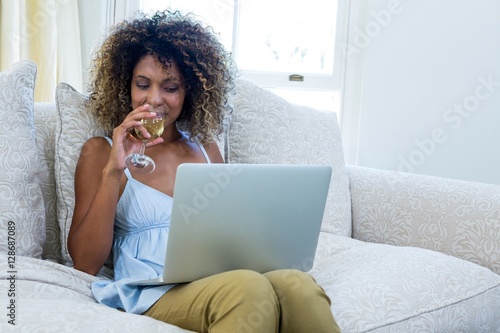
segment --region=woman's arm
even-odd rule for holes
[[[143,105],[131,112],[119,126],[113,130],[113,146],[111,147],[105,138],[92,138],[85,143],[82,149],[75,172],[75,205],[72,223],[68,237],[68,250],[73,260],[75,268],[94,275],[99,271],[107,259],[112,248],[115,213],[120,194],[120,185],[125,167],[124,160],[127,155],[138,150],[141,141],[131,138],[130,132],[131,128],[139,128],[145,135],[147,131],[139,120],[143,118],[156,116],[149,112],[149,105]],[[163,138],[158,138],[147,144],[149,146],[163,142]]]
[[[120,183],[123,172],[117,172],[107,165],[111,149],[109,143],[103,138],[92,138],[84,144],[75,172],[75,205],[72,223],[68,237],[68,249],[73,261],[75,268],[94,275],[98,272],[107,259],[112,248],[114,218],[120,190]]]

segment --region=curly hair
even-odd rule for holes
[[[203,143],[209,142],[222,132],[224,117],[232,111],[230,95],[234,90],[234,82],[236,68],[229,54],[224,48],[211,28],[202,26],[191,14],[184,15],[177,11],[173,12],[167,10],[155,13],[150,16],[139,12],[134,19],[120,23],[111,28],[110,32],[98,51],[91,65],[91,78],[89,88],[89,108],[103,128],[109,133],[120,124],[131,110],[131,83],[133,70],[138,61],[146,55],[152,55],[168,72],[171,62],[175,62],[183,75],[186,95],[182,110],[177,122],[180,128],[188,132],[191,139],[197,138]]]

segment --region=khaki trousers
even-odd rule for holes
[[[296,270],[278,270],[263,274],[247,270],[236,270],[223,273],[185,284],[177,286],[166,293],[148,310],[143,314],[153,318],[190,330],[198,332],[223,333],[273,333],[277,332],[288,333],[334,333],[340,331],[333,317],[330,307],[330,300],[323,290],[310,275]]]

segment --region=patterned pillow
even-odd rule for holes
[[[57,216],[60,229],[61,251],[62,261],[64,265],[72,266],[72,260],[69,254],[67,246],[67,239],[73,215],[75,199],[74,196],[74,175],[76,166],[83,144],[91,137],[104,135],[104,131],[98,127],[94,119],[91,114],[87,112],[85,104],[87,97],[81,94],[69,85],[65,83],[61,83],[56,88],[57,130],[55,141],[56,146],[55,157],[55,169],[57,204]]]
[[[228,142],[229,146],[226,159],[229,163],[298,164],[324,164],[332,166],[333,171],[322,228],[322,230],[336,234],[350,237],[352,228],[349,186],[344,160],[339,127],[334,113],[320,111],[306,107],[291,104],[271,92],[260,87],[248,81],[240,79],[237,83],[237,92],[233,101],[234,109],[229,129]]]
[[[38,166],[41,188],[45,206],[46,238],[42,255],[42,258],[51,260],[55,262],[60,262],[61,254],[60,247],[61,249],[59,226],[57,220],[57,204],[54,168],[55,142],[55,130],[57,122],[55,103],[47,102],[37,102],[34,106],[34,121],[36,133],[36,140],[39,156],[39,164]]]
[[[0,253],[5,253],[36,258],[41,258],[45,236],[45,211],[38,173],[38,164],[39,159],[36,146],[33,110],[34,89],[37,70],[35,62],[25,60],[13,65],[0,74],[0,150],[2,154],[0,161],[0,234]]]

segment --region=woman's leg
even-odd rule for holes
[[[264,274],[272,284],[279,301],[281,310],[280,333],[302,333],[306,332],[323,333],[330,333],[341,332],[335,321],[330,307],[331,303],[329,298],[324,291],[314,280],[309,274],[296,270],[278,270]]]
[[[277,333],[280,313],[277,297],[269,280],[261,274],[246,270],[237,270],[219,274],[189,283],[177,286],[166,293],[148,310],[143,314],[151,317],[186,329],[198,332],[225,333]]]

